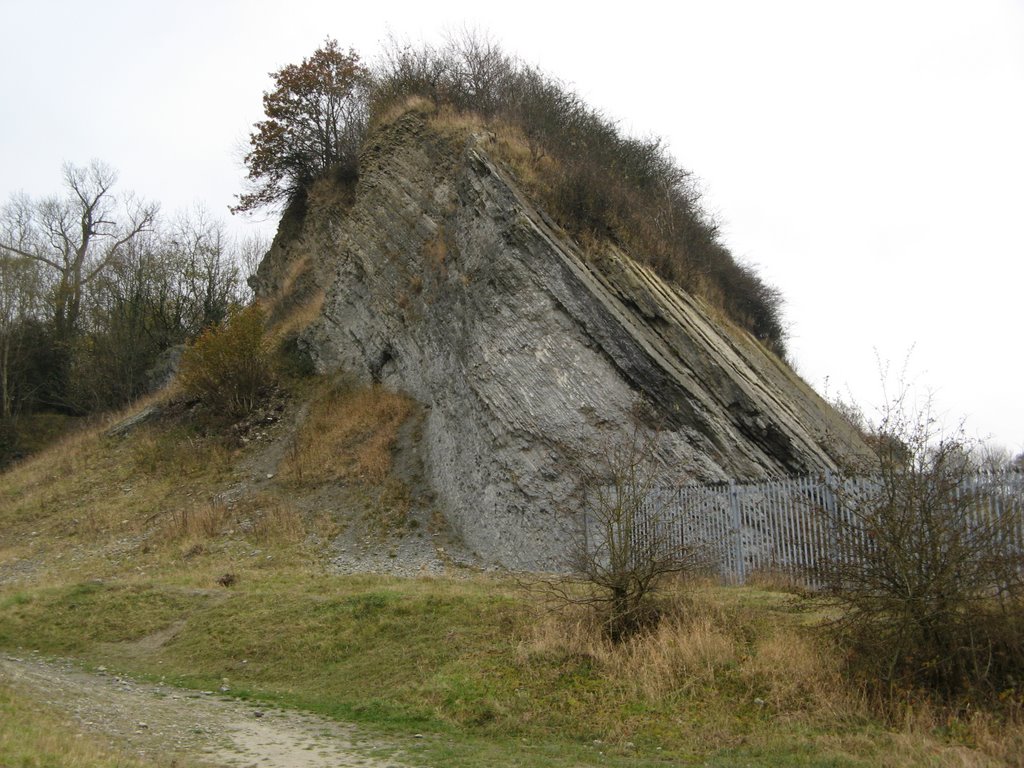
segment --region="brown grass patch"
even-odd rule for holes
[[[304,253],[301,257],[295,258],[288,263],[278,289],[274,294],[261,300],[260,303],[267,316],[275,318],[285,312],[298,283],[313,270],[312,256],[308,253]]]
[[[718,701],[724,691],[741,692],[744,699],[777,715],[797,716],[812,721],[840,714],[863,716],[863,701],[849,691],[840,674],[840,660],[834,650],[815,641],[806,631],[785,621],[763,625],[763,612],[717,600],[718,589],[700,586],[691,596],[677,594],[662,607],[663,619],[653,630],[641,633],[618,645],[608,640],[596,616],[581,605],[550,612],[533,625],[519,653],[547,657],[591,658],[603,677],[655,705],[682,697],[702,699],[726,710],[736,702]]]
[[[473,134],[490,130],[487,121],[476,112],[456,110],[449,105],[444,105],[431,114],[429,123],[431,127],[443,134],[460,140],[464,140]]]
[[[447,271],[446,262],[448,251],[446,240],[444,227],[441,225],[435,235],[424,243],[421,249],[421,255],[426,266],[444,275]]]
[[[558,162],[551,156],[543,153],[536,143],[532,144],[519,127],[499,118],[486,120],[476,113],[458,111],[448,106],[444,106],[430,114],[430,126],[444,135],[463,141],[474,135],[486,137],[490,154],[514,174],[517,180],[534,199],[544,200],[551,191],[551,180],[560,167]]]
[[[374,115],[371,131],[377,128],[389,125],[410,112],[415,112],[426,115],[436,112],[436,105],[429,99],[419,95],[412,95],[393,103],[381,113]]]
[[[256,517],[252,528],[253,538],[260,544],[294,544],[299,542],[306,536],[306,527],[303,517],[299,511],[286,503],[280,502],[273,502],[266,506]]]
[[[380,484],[391,471],[393,451],[399,428],[412,413],[413,403],[408,397],[385,390],[382,386],[353,387],[342,384],[329,384],[322,388],[311,404],[309,414],[296,435],[291,449],[283,462],[281,474],[284,479],[301,484],[315,484],[343,480]]]
[[[654,630],[637,635],[617,645],[608,639],[596,617],[584,607],[577,606],[551,613],[532,627],[530,636],[521,649],[524,653],[551,656],[587,657],[595,662],[602,674],[651,701],[661,701],[671,694],[711,686],[722,672],[736,665],[742,656],[741,646],[731,633],[723,629],[724,621],[718,610],[709,605],[694,606],[666,617]]]
[[[162,522],[150,535],[150,543],[175,546],[186,559],[206,553],[211,543],[217,540],[241,539],[263,546],[288,546],[302,542],[308,533],[307,526],[302,513],[286,501],[265,495],[256,495],[231,505],[213,501],[193,504],[173,509],[166,513]]]
[[[160,538],[167,541],[201,541],[211,539],[220,535],[228,528],[232,519],[231,511],[225,504],[209,502],[184,507],[172,510],[165,520],[160,533]]]
[[[838,652],[821,644],[794,628],[778,627],[769,635],[757,641],[749,655],[745,657],[741,666],[741,675],[762,702],[774,712],[814,712],[818,715],[832,715],[842,712],[863,711],[856,695],[847,690],[840,673],[841,661]]]
[[[299,333],[307,328],[320,316],[325,298],[325,292],[322,288],[317,290],[305,301],[290,308],[278,319],[274,323],[267,333],[269,341],[272,346],[278,346],[286,339]]]
[[[745,580],[746,586],[767,591],[788,593],[796,595],[808,595],[808,589],[806,585],[789,573],[779,570],[769,570],[761,569],[748,574]]]

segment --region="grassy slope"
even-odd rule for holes
[[[668,625],[661,633],[625,648],[608,648],[583,617],[547,612],[542,602],[507,578],[466,575],[442,579],[333,576],[324,569],[324,541],[346,521],[346,512],[288,508],[287,498],[300,490],[294,471],[230,507],[217,504],[218,494],[238,484],[240,466],[258,447],[230,449],[179,421],[146,426],[123,440],[85,433],[0,477],[0,648],[37,650],[189,687],[214,688],[226,683],[235,695],[259,698],[361,723],[400,742],[419,732],[427,735],[416,752],[426,764],[453,766],[667,765],[693,762],[714,765],[938,765],[987,764],[978,744],[994,755],[1009,756],[1020,734],[1000,734],[980,720],[941,728],[920,713],[894,732],[882,727],[853,693],[844,690],[832,652],[811,640],[805,626],[817,619],[792,595],[766,589],[701,586],[683,604],[687,618]],[[359,429],[343,431],[341,450],[380,457],[381,434]],[[1,691],[6,722],[31,720],[35,707]],[[0,751],[0,764],[47,765],[16,760]],[[228,571],[238,578],[230,589],[216,583]],[[338,398],[329,386],[316,397]]]

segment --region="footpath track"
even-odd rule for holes
[[[143,683],[108,673],[101,668],[96,672],[86,672],[68,661],[8,656],[0,656],[0,684],[67,716],[81,731],[107,738],[113,745],[160,765],[210,766],[238,768],[402,768],[397,749],[360,733],[356,727],[309,715],[242,702],[216,693],[185,690],[166,685]]]

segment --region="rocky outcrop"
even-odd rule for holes
[[[485,559],[512,566],[547,567],[555,565],[581,524],[571,502],[582,467],[599,459],[604,446],[642,414],[643,428],[656,436],[654,449],[667,483],[754,479],[831,468],[866,451],[851,429],[789,369],[743,332],[716,322],[699,301],[671,287],[612,245],[587,253],[531,203],[490,152],[486,134],[467,141],[435,131],[423,115],[408,114],[382,130],[364,152],[355,202],[333,214],[312,204],[302,227],[291,237],[279,239],[260,271],[257,287],[265,295],[281,289],[289,264],[310,261],[313,277],[326,291],[319,319],[300,338],[320,370],[344,370],[410,394],[426,407],[422,457],[439,502],[465,542]]]

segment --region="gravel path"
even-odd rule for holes
[[[402,765],[389,757],[375,756],[374,751],[396,751],[361,735],[355,728],[308,715],[262,707],[208,693],[183,690],[169,686],[141,683],[101,671],[88,674],[69,662],[0,656],[0,681],[23,694],[69,715],[84,731],[98,733],[139,756],[166,760],[174,755],[188,764],[245,768],[397,768]]]

